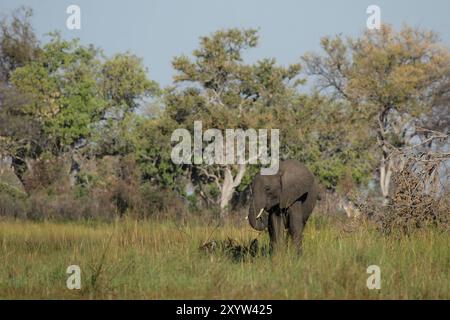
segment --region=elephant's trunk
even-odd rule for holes
[[[255,229],[259,231],[262,231],[266,229],[268,225],[268,221],[267,217],[263,216],[261,216],[265,208],[261,208],[258,212],[256,212],[255,207],[252,200],[250,204],[248,219],[251,226]]]

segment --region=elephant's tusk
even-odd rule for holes
[[[256,218],[256,219],[260,218],[260,217],[262,214],[264,210],[264,208],[262,208]]]

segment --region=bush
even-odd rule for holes
[[[28,169],[24,177],[24,181],[25,189],[29,192],[46,189],[57,194],[64,193],[70,188],[70,180],[71,160],[68,155],[57,157],[50,154],[44,154],[39,159],[26,161]]]
[[[139,193],[137,198],[135,198],[134,208],[139,217],[146,218],[152,216],[162,215],[175,217],[184,216],[186,213],[186,207],[180,196],[170,189],[162,189],[152,185],[147,182],[142,185],[139,189]]]
[[[15,197],[10,194],[6,193],[0,193],[0,217],[24,218],[26,218],[29,206],[27,199],[22,197]]]
[[[393,182],[395,186],[393,194],[387,206],[381,209],[380,214],[376,215],[380,227],[383,233],[389,234],[396,231],[407,234],[416,229],[427,227],[433,227],[444,230],[447,230],[449,226],[450,204],[450,198],[445,186],[442,188],[439,175],[439,163],[428,162],[426,163],[418,163],[413,160],[409,160],[401,171],[394,174],[393,178]]]
[[[26,217],[29,205],[27,199],[27,195],[19,186],[15,186],[9,183],[7,183],[7,179],[4,178],[4,174],[2,174],[0,182],[0,216],[7,217],[22,218]]]
[[[82,165],[77,177],[77,182],[73,187],[70,183],[70,170],[64,161],[57,159],[49,159],[36,161],[31,171],[27,176],[27,186],[30,190],[30,209],[26,216],[33,219],[56,219],[73,220],[91,218],[103,220],[110,220],[115,217],[130,214],[142,219],[157,215],[172,216],[184,215],[185,211],[183,200],[171,190],[162,189],[148,182],[142,182],[140,170],[132,156],[117,157],[113,156],[106,156],[101,159],[86,160]]]
[[[75,192],[71,192],[63,194],[49,194],[44,191],[32,194],[30,198],[30,209],[28,213],[29,218],[38,220],[45,219],[53,219],[72,220],[92,218],[103,220],[108,220],[113,218],[117,213],[116,209],[108,196],[104,194],[97,194],[94,196],[86,196],[78,197]]]

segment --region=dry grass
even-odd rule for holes
[[[286,250],[273,257],[258,257],[237,262],[224,255],[208,255],[198,249],[201,244],[209,238],[214,227],[195,222],[180,226],[170,221],[139,221],[124,219],[111,223],[88,222],[78,223],[29,222],[9,220],[0,221],[0,299],[91,299],[202,299],[378,299],[382,298],[419,299],[450,299],[450,244],[448,234],[430,230],[421,230],[408,236],[385,238],[364,223],[350,227],[347,223],[338,223],[318,216],[312,218],[306,229],[303,254],[300,258]],[[220,239],[233,238],[244,243],[259,235],[245,224],[241,227],[227,225],[214,233],[213,238]],[[82,272],[82,290],[68,290],[65,285],[68,276],[65,272],[67,267],[73,264],[80,265]],[[366,286],[366,268],[374,263],[381,268],[381,290],[368,290]],[[264,233],[257,238],[264,244],[269,240]]]

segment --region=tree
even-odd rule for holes
[[[10,17],[7,16],[0,21],[0,161],[5,157],[11,157],[13,165],[20,177],[23,170],[22,164],[26,155],[38,152],[45,139],[41,133],[41,128],[39,123],[34,117],[25,115],[23,109],[31,100],[29,95],[21,93],[11,84],[10,77],[13,72],[18,68],[27,64],[38,57],[40,53],[40,48],[30,21],[32,14],[31,9],[23,7],[14,11]]]
[[[366,31],[360,38],[344,40],[341,36],[322,38],[321,45],[325,55],[308,54],[303,57],[308,75],[317,77],[319,90],[331,91],[334,97],[350,103],[353,109],[352,118],[361,122],[366,122],[376,137],[380,156],[379,167],[379,178],[382,195],[386,199],[389,194],[389,188],[392,172],[401,167],[401,160],[390,155],[391,147],[401,147],[410,143],[413,136],[413,128],[418,119],[433,108],[435,101],[439,101],[438,96],[443,95],[442,84],[447,80],[450,61],[448,50],[439,43],[435,33],[418,30],[406,26],[397,33],[389,26],[385,25],[379,30]]]
[[[215,128],[222,130],[229,128],[237,128],[241,129],[271,127],[270,120],[270,114],[276,106],[287,105],[292,96],[296,93],[296,87],[303,82],[297,77],[300,70],[299,64],[291,65],[286,68],[276,65],[275,59],[265,59],[253,64],[246,64],[243,60],[243,52],[248,49],[256,47],[258,42],[257,30],[249,29],[245,30],[231,29],[218,31],[209,36],[200,38],[200,48],[193,52],[193,59],[186,56],[176,57],[173,61],[173,66],[176,71],[174,79],[176,86],[168,90],[165,96],[166,110],[166,115],[180,126],[192,131],[194,121],[202,119],[204,128]],[[193,165],[190,169],[192,178],[200,190],[200,194],[209,201],[219,206],[222,219],[226,216],[229,204],[235,191],[241,184],[247,172],[248,164],[235,165]],[[260,116],[261,110],[266,116]]]
[[[52,34],[52,40],[42,48],[42,52],[38,58],[23,66],[16,69],[11,75],[11,82],[21,94],[25,94],[31,97],[30,101],[24,108],[23,113],[33,117],[39,121],[48,139],[48,145],[44,148],[55,154],[59,154],[89,138],[91,131],[91,125],[95,122],[100,120],[107,110],[107,105],[101,94],[98,85],[98,78],[100,63],[97,57],[99,51],[91,46],[87,47],[79,45],[77,40],[68,41],[62,40],[58,34]]]
[[[13,12],[11,16],[5,18],[0,21],[0,82],[7,83],[11,72],[17,68],[23,66],[36,58],[39,53],[39,48],[36,36],[30,22],[33,13],[30,8],[22,7]]]
[[[107,59],[100,68],[100,80],[99,84],[102,95],[106,102],[108,111],[103,115],[102,120],[96,127],[94,140],[95,142],[95,154],[102,155],[126,154],[132,152],[133,145],[131,142],[137,119],[136,111],[141,106],[146,103],[146,99],[160,96],[160,90],[158,84],[154,81],[148,78],[147,71],[143,65],[142,59],[128,52],[127,53],[114,55],[111,59]]]
[[[136,121],[131,139],[134,150],[134,154],[142,172],[142,177],[144,181],[148,181],[162,189],[169,189],[174,190],[183,196],[184,192],[179,180],[184,177],[186,168],[173,163],[171,160],[171,134],[177,127],[176,122],[165,116],[155,118],[151,118],[140,116]]]
[[[286,159],[293,158],[307,165],[326,189],[330,191],[346,194],[352,189],[368,182],[373,169],[374,160],[371,154],[373,150],[369,147],[374,143],[364,123],[354,121],[351,116],[352,108],[347,102],[338,101],[314,92],[310,95],[300,97],[299,101],[295,103],[293,108],[280,108],[275,120],[282,129],[281,138],[283,142],[281,148],[281,156]]]
[[[11,76],[11,82],[19,92],[31,97],[30,101],[25,107],[23,113],[32,116],[40,122],[49,140],[46,148],[57,154],[73,148],[86,145],[93,137],[94,133],[112,128],[117,129],[126,117],[137,108],[139,99],[154,94],[157,90],[157,85],[152,81],[148,79],[141,61],[135,56],[128,54],[119,54],[102,63],[103,56],[100,50],[93,47],[80,45],[78,40],[67,41],[60,38],[59,34],[51,34],[51,41],[42,48],[42,52],[39,57],[28,64],[15,70]]]

